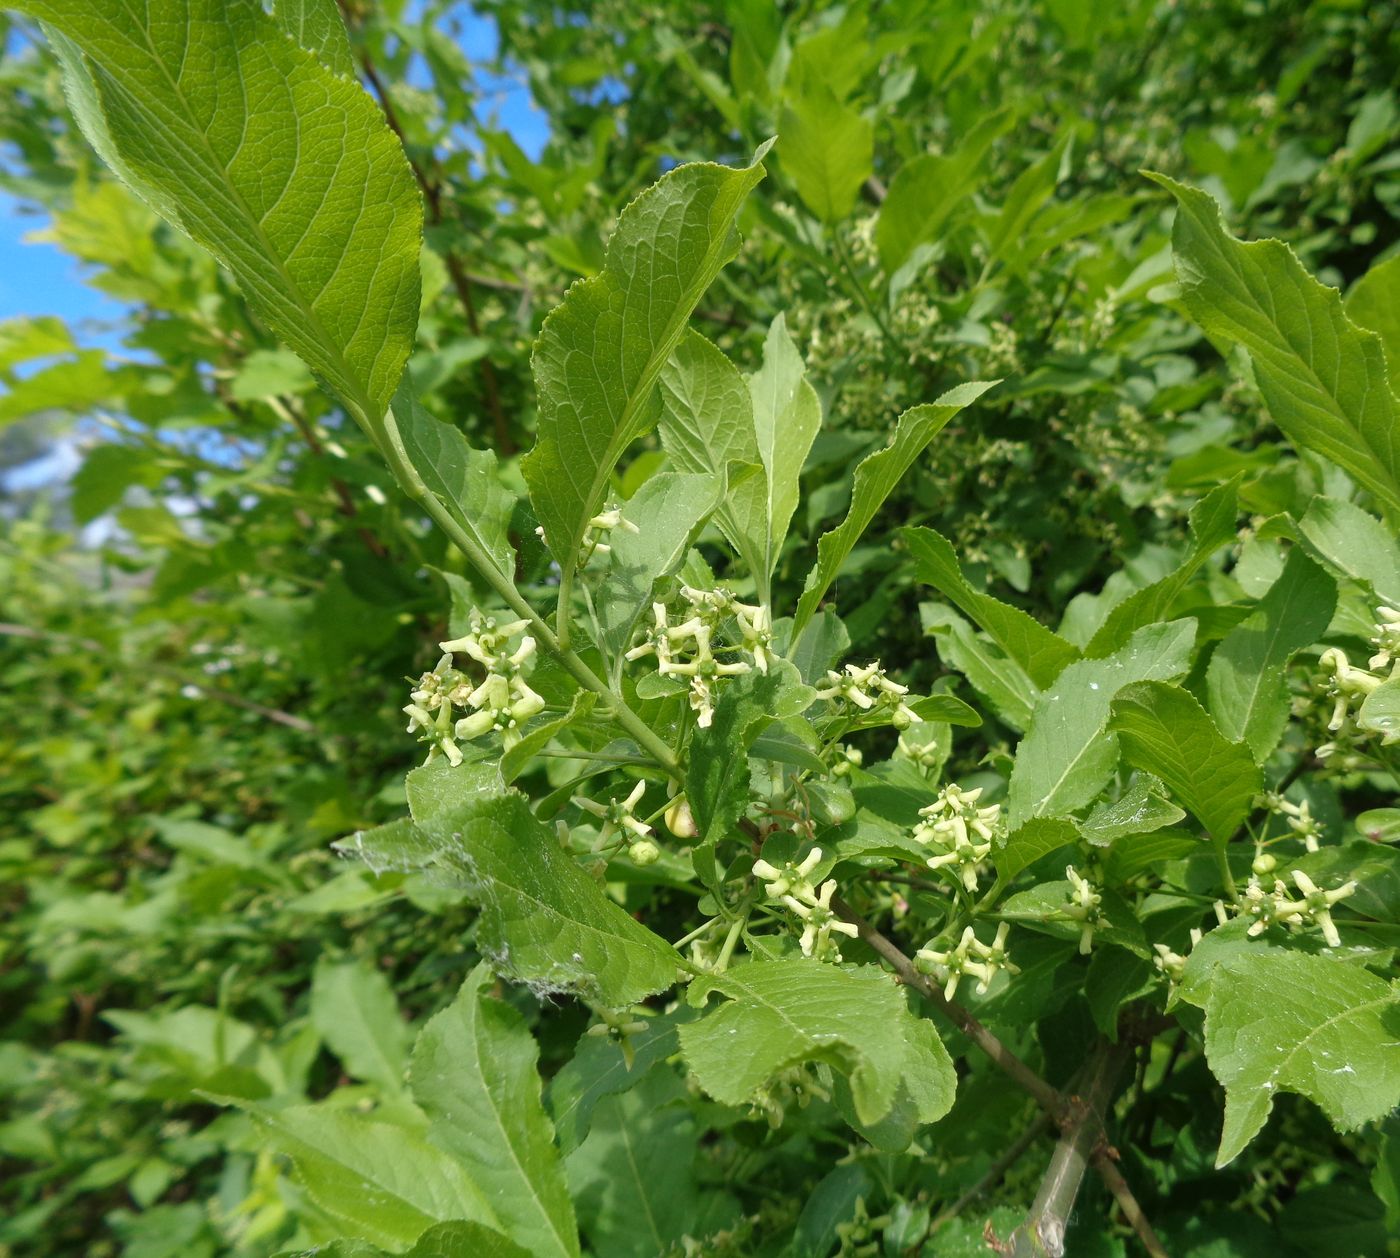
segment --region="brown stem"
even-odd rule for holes
[[[996,1185],[1007,1172],[1045,1131],[1050,1122],[1049,1116],[1042,1111],[1001,1156],[992,1165],[979,1181],[966,1191],[933,1221],[926,1235],[930,1236],[955,1218],[975,1199]]]
[[[1118,1168],[1112,1150],[1101,1145],[1096,1148],[1092,1158],[1093,1167],[1115,1198],[1125,1217],[1132,1227],[1151,1258],[1168,1258],[1168,1254]]]

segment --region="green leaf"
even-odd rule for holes
[[[916,406],[901,414],[889,444],[865,458],[854,470],[851,503],[846,519],[835,529],[823,535],[818,542],[818,562],[808,575],[794,618],[793,637],[801,635],[844,562],[891,492],[934,437],[952,418],[986,392],[996,382],[968,382],[947,392],[933,404]]]
[[[956,606],[981,626],[1005,653],[1021,667],[1036,685],[1042,688],[1049,686],[1066,666],[1079,658],[1077,649],[1023,611],[973,589],[966,581],[952,546],[942,535],[929,528],[907,527],[899,532],[914,562],[916,579],[935,587]]]
[[[311,1020],[322,1040],[335,1052],[351,1076],[376,1085],[392,1096],[404,1091],[404,1070],[411,1034],[401,1015],[386,976],[359,960],[337,963],[323,957],[314,970],[311,997]]]
[[[1111,778],[1118,760],[1117,739],[1104,729],[1113,699],[1122,687],[1144,680],[1165,680],[1183,675],[1189,666],[1196,626],[1189,620],[1140,628],[1122,649],[1103,659],[1086,659],[1070,665],[1037,700],[1029,731],[1018,747],[1008,792],[1008,822],[1015,829],[1034,816],[1064,816],[1090,801]]]
[[[394,418],[405,453],[430,493],[434,494],[504,576],[514,579],[515,556],[507,534],[516,498],[499,480],[495,453],[472,448],[460,430],[433,417],[418,402],[411,375],[406,371],[394,399]]]
[[[335,1241],[306,1250],[282,1252],[277,1258],[389,1258],[389,1254],[397,1254],[399,1258],[530,1258],[529,1253],[495,1230],[477,1223],[449,1222],[435,1225],[422,1233],[410,1249],[386,1250],[363,1240]]]
[[[560,733],[579,726],[588,719],[596,705],[598,697],[594,692],[579,690],[574,696],[568,711],[559,716],[531,727],[519,741],[503,751],[500,760],[500,772],[505,783],[510,784],[532,763],[536,754],[549,744]]]
[[[1125,762],[1159,777],[1201,823],[1217,845],[1226,843],[1249,814],[1254,796],[1262,790],[1262,775],[1245,743],[1226,740],[1194,697],[1180,687],[1149,681],[1126,688],[1114,698],[1109,729],[1117,734]]]
[[[1337,601],[1336,583],[1299,548],[1291,552],[1281,575],[1260,601],[1256,610],[1225,637],[1213,653],[1205,679],[1210,713],[1226,739],[1245,741],[1258,763],[1265,763],[1281,739],[1291,713],[1286,668],[1294,653],[1316,641],[1327,630]]]
[[[1393,532],[1359,507],[1341,500],[1319,496],[1313,498],[1298,526],[1303,542],[1313,554],[1339,575],[1368,583],[1379,599],[1391,605],[1400,605],[1400,547]]]
[[[1085,996],[1096,1027],[1112,1041],[1117,1042],[1118,1013],[1123,1004],[1153,990],[1160,980],[1158,971],[1149,959],[1122,948],[1109,946],[1094,949],[1084,981]]]
[[[531,498],[563,577],[561,596],[570,586],[587,523],[601,508],[608,482],[623,451],[656,421],[655,386],[662,368],[683,337],[690,314],[724,265],[736,255],[740,241],[734,222],[747,194],[762,179],[764,146],[747,168],[733,169],[708,163],[688,164],[670,172],[625,208],[610,240],[603,271],[570,287],[562,304],[547,317],[534,347],[533,367],[539,406],[537,445],[521,463]]]
[[[1387,372],[1392,392],[1400,392],[1400,255],[1395,255],[1374,265],[1353,285],[1343,305],[1347,316],[1353,323],[1377,334],[1381,342],[1387,365]]]
[[[750,782],[748,751],[760,732],[774,721],[801,714],[813,701],[813,690],[801,682],[795,667],[786,660],[778,660],[764,674],[753,670],[730,681],[722,692],[709,727],[697,728],[691,740],[685,791],[698,829],[697,846],[709,847],[730,835],[749,800]]]
[[[34,318],[21,316],[0,321],[0,373],[8,372],[17,365],[48,356],[74,352],[77,348],[65,324],[56,317],[46,316]]]
[[[1367,695],[1357,715],[1357,724],[1362,730],[1381,736],[1382,744],[1388,746],[1400,740],[1400,677],[1387,681]]]
[[[1372,493],[1392,522],[1400,519],[1400,405],[1388,385],[1381,339],[1356,326],[1344,314],[1339,294],[1313,279],[1288,246],[1274,239],[1245,244],[1225,232],[1218,206],[1207,194],[1159,175],[1149,176],[1177,197],[1178,209],[1173,236],[1178,278],[1186,306],[1193,319],[1215,340],[1242,344],[1252,357],[1256,379],[1275,422],[1296,445],[1331,460]]]
[[[945,665],[962,675],[1003,722],[1019,733],[1029,728],[1035,702],[1041,692],[1021,666],[1007,656],[996,644],[974,631],[971,625],[945,604],[920,604],[921,621],[927,633],[934,637],[938,653]]]
[[[823,1062],[849,1078],[856,1116],[862,1124],[877,1124],[892,1112],[908,1075],[908,1091],[921,1099],[920,1122],[931,1123],[950,1109],[956,1084],[951,1062],[938,1038],[924,1038],[899,989],[879,967],[845,968],[804,959],[750,964],[694,981],[689,998],[693,1004],[714,990],[731,999],[679,1031],[685,1063],[705,1091],[723,1104],[742,1105],[778,1073],[804,1062]]]
[[[815,391],[806,377],[803,361],[787,331],[785,317],[780,313],[774,320],[765,339],[763,366],[748,378],[756,442],[766,481],[766,521],[765,558],[762,572],[764,589],[775,567],[800,495],[799,474],[821,423],[821,407]]]
[[[539,992],[575,992],[614,1008],[633,1003],[674,984],[678,959],[673,949],[627,914],[560,847],[554,833],[533,816],[523,796],[513,793],[498,798],[485,797],[454,810],[436,814],[418,827],[435,848],[435,867],[452,873],[481,907],[476,943],[500,973],[526,983]]]
[[[1356,965],[1331,957],[1296,953],[1254,941],[1246,948],[1218,951],[1198,946],[1189,959],[1181,991],[1183,998],[1205,1010],[1205,1044],[1208,1063],[1227,1091],[1224,1124],[1216,1166],[1231,1162],[1263,1127],[1278,1091],[1297,1092],[1318,1104],[1339,1130],[1350,1130],[1387,1114],[1400,1102],[1400,1055],[1394,1048],[1400,1037],[1400,994],[1393,985]]]
[[[988,252],[992,259],[998,258],[1021,241],[1028,226],[1042,207],[1053,195],[1059,183],[1061,168],[1073,134],[1067,129],[1043,158],[1026,168],[1015,180],[1000,211],[987,228]]]
[[[405,794],[413,820],[421,824],[477,803],[483,799],[503,795],[505,789],[499,765],[484,752],[483,758],[467,761],[454,767],[441,757],[410,770],[405,779]]]
[[[1080,839],[1079,828],[1071,820],[1051,817],[1034,817],[1006,836],[998,846],[993,858],[999,882],[1004,885],[1010,883],[1020,872],[1045,856]]]
[[[301,47],[315,54],[327,68],[348,79],[356,79],[356,68],[351,51],[348,34],[335,0],[275,0],[273,14],[286,33]]]
[[[993,112],[974,126],[951,153],[944,155],[923,154],[902,166],[891,181],[876,222],[875,239],[884,271],[892,276],[920,243],[936,240],[942,227],[976,187],[989,148],[1014,122],[1015,112],[1008,108]]]
[[[621,1045],[609,1037],[584,1035],[580,1038],[574,1056],[552,1079],[549,1091],[549,1103],[561,1149],[567,1153],[578,1147],[590,1130],[594,1111],[602,1099],[631,1089],[655,1065],[678,1052],[677,1024],[694,1016],[687,1006],[681,1005],[675,1011],[645,1020],[644,1028],[628,1037],[629,1057]]]
[[[839,100],[825,84],[809,81],[802,92],[783,103],[780,122],[782,164],[809,210],[825,224],[837,223],[851,214],[861,187],[873,170],[874,126],[858,109]]]
[[[392,397],[412,342],[419,304],[418,267],[422,217],[420,198],[401,148],[376,105],[355,83],[334,73],[288,39],[278,24],[251,1],[173,0],[159,6],[115,6],[95,0],[25,0],[17,7],[63,33],[82,51],[89,81],[74,88],[91,106],[78,111],[93,145],[155,210],[203,246],[233,273],[259,317],[310,364],[362,424],[372,429]],[[80,68],[69,59],[70,82]]]
[[[1138,774],[1118,800],[1096,806],[1078,826],[1083,836],[1091,845],[1106,847],[1125,837],[1147,834],[1174,824],[1185,816],[1182,810],[1156,793],[1162,785],[1157,779],[1147,774]]]
[[[1092,658],[1100,658],[1121,647],[1131,634],[1146,625],[1160,622],[1168,618],[1178,597],[1190,581],[1216,551],[1235,540],[1238,509],[1237,480],[1232,479],[1209,494],[1194,506],[1190,513],[1191,547],[1184,562],[1169,575],[1135,592],[1112,610],[1085,649],[1085,654]]]
[[[455,1157],[494,1206],[505,1231],[534,1255],[560,1255],[577,1258],[579,1251],[575,1221],[548,1118],[541,1103],[541,1085],[537,1071],[538,1045],[518,1012],[487,993],[495,978],[483,963],[469,973],[452,1005],[429,1020],[414,1046],[411,1075],[413,1096],[431,1120],[429,1139]]]
[[[753,400],[747,380],[722,352],[698,333],[688,332],[668,360],[658,381],[662,408],[659,423],[660,437],[672,464],[683,473],[707,473],[716,478],[725,477],[727,468],[756,468],[758,473],[734,480],[714,518],[723,536],[742,558],[762,589],[768,578],[768,478],[762,463],[754,423]]]
[[[672,1073],[653,1070],[631,1090],[599,1100],[588,1137],[566,1160],[566,1172],[591,1252],[599,1258],[650,1258],[671,1252],[679,1239],[696,1228],[699,1206],[694,1167],[698,1144],[695,1122],[684,1105],[675,1103],[685,1094]]]
[[[650,610],[655,582],[677,571],[696,536],[725,494],[724,478],[707,474],[661,472],[649,478],[623,507],[623,518],[637,528],[635,533],[621,527],[611,531],[609,564],[595,601],[602,631],[598,642],[615,660],[627,650],[639,619]]]
[[[323,1106],[299,1106],[277,1109],[239,1102],[240,1107],[265,1131],[270,1143],[291,1157],[308,1196],[345,1234],[398,1250],[411,1243],[436,1222],[459,1220],[498,1226],[493,1211],[463,1168],[453,1159],[410,1130]]]

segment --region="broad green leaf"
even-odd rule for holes
[[[537,992],[575,992],[612,1007],[627,1005],[671,986],[676,979],[677,955],[664,941],[630,917],[562,850],[553,832],[532,815],[523,796],[514,793],[501,797],[482,797],[455,810],[438,813],[418,826],[435,848],[434,866],[455,876],[481,908],[476,944],[502,974],[530,985]]]
[[[45,316],[40,318],[18,317],[0,321],[0,373],[8,372],[15,366],[43,357],[74,352],[77,348],[65,324],[54,316]]]
[[[950,1060],[939,1039],[924,1039],[899,987],[878,967],[845,968],[796,958],[789,961],[757,962],[694,981],[689,998],[693,1004],[714,990],[731,999],[680,1029],[681,1048],[688,1067],[705,1091],[725,1105],[742,1105],[775,1075],[803,1062],[825,1063],[849,1078],[856,1117],[862,1124],[878,1124],[895,1106],[907,1074],[912,1076],[908,1091],[924,1099],[919,1117],[924,1124],[934,1121],[951,1107],[956,1083]]]
[[[1281,738],[1290,716],[1290,698],[1286,682],[1286,667],[1295,652],[1316,641],[1326,631],[1336,605],[1337,592],[1334,580],[1299,548],[1290,554],[1283,572],[1260,601],[1256,610],[1224,638],[1213,654],[1205,677],[1210,712],[1220,731],[1227,739],[1244,741],[1260,764],[1266,762]]]
[[[1123,687],[1144,680],[1166,680],[1184,675],[1189,666],[1196,626],[1190,620],[1140,628],[1123,648],[1104,659],[1079,661],[1064,669],[1054,686],[1037,699],[1029,731],[1018,747],[1008,792],[1008,822],[1015,829],[1034,816],[1064,816],[1090,801],[1111,778],[1119,758],[1116,738],[1104,729],[1113,699]]]
[[[1091,845],[1106,847],[1125,837],[1143,835],[1175,824],[1185,816],[1182,810],[1158,794],[1162,784],[1149,774],[1137,774],[1128,788],[1118,800],[1096,806],[1078,826],[1084,837]]]
[[[1278,1091],[1297,1092],[1318,1104],[1340,1131],[1386,1116],[1400,1101],[1400,994],[1396,987],[1359,966],[1332,957],[1292,952],[1259,941],[1239,950],[1216,951],[1198,946],[1189,959],[1181,991],[1183,998],[1205,1010],[1205,1044],[1208,1063],[1226,1091],[1224,1127],[1215,1165],[1223,1166],[1232,1161],[1264,1126]]]
[[[1373,265],[1353,286],[1344,303],[1345,313],[1352,322],[1377,334],[1381,341],[1387,365],[1387,372],[1392,392],[1400,392],[1400,254]]]
[[[1232,480],[1216,488],[1192,508],[1190,515],[1191,546],[1183,563],[1165,577],[1134,593],[1114,608],[1084,650],[1090,658],[1100,658],[1121,647],[1131,634],[1146,625],[1161,622],[1168,617],[1177,598],[1196,574],[1216,551],[1235,540],[1238,509],[1237,480]]]
[[[121,396],[125,386],[120,376],[108,370],[106,355],[99,350],[82,350],[71,360],[46,366],[9,386],[0,397],[0,425],[47,411],[64,411],[81,414]]]
[[[406,371],[394,399],[394,419],[406,456],[430,492],[435,495],[504,576],[514,579],[515,556],[507,534],[516,499],[501,483],[497,473],[497,460],[494,453],[473,448],[460,430],[433,417],[419,404],[411,377]]]
[[[748,752],[760,732],[774,721],[801,714],[813,701],[813,690],[801,682],[794,665],[779,659],[765,673],[749,672],[730,681],[722,692],[710,725],[696,730],[691,742],[685,789],[698,830],[697,846],[710,848],[718,841],[730,836],[749,799],[750,774]]]
[[[584,1231],[597,1258],[647,1258],[670,1253],[684,1235],[696,1233],[700,1206],[694,1167],[698,1146],[696,1123],[683,1103],[684,1091],[671,1071],[652,1071],[631,1090],[599,1099],[587,1139],[566,1158],[566,1171]]]
[[[602,632],[598,643],[617,661],[627,649],[639,619],[651,609],[653,587],[661,579],[674,573],[681,566],[695,537],[724,496],[724,478],[700,473],[662,472],[652,476],[622,507],[624,519],[636,528],[636,532],[620,527],[611,531],[609,563],[594,600]]]
[[[491,1206],[458,1162],[413,1131],[326,1106],[295,1106],[282,1109],[239,1103],[278,1149],[290,1156],[307,1194],[344,1235],[398,1250],[411,1244],[434,1223],[456,1220],[499,1226]]]
[[[335,0],[274,0],[273,15],[285,31],[299,46],[315,54],[327,68],[346,78],[356,79],[356,70],[346,28]]]
[[[385,1250],[366,1241],[356,1240],[333,1241],[307,1250],[283,1251],[277,1258],[388,1258],[392,1253],[399,1258],[530,1258],[529,1253],[494,1229],[478,1223],[449,1222],[435,1225],[422,1233],[410,1249]]]
[[[535,1255],[579,1255],[577,1231],[549,1121],[544,1112],[537,1068],[538,1046],[519,1012],[488,994],[495,977],[483,963],[470,972],[453,1003],[426,1023],[414,1046],[411,1074],[413,1096],[431,1120],[429,1139],[456,1158],[491,1203],[507,1234]]]
[[[19,9],[53,26],[81,50],[90,82],[75,87],[100,109],[100,126],[92,108],[78,110],[92,143],[154,209],[210,251],[236,278],[260,318],[311,365],[363,425],[372,429],[389,403],[412,343],[418,308],[418,263],[422,216],[420,198],[400,145],[374,102],[360,88],[293,44],[274,21],[250,0],[173,0],[158,7],[113,5],[93,0],[23,0]]]
[[[783,103],[779,128],[782,139],[781,162],[809,210],[824,223],[832,224],[849,217],[863,184],[873,171],[874,126],[857,108],[840,100],[824,83],[808,82],[800,93]]]
[[[601,508],[610,478],[623,451],[656,421],[655,387],[662,368],[682,338],[691,313],[725,263],[735,256],[739,243],[735,220],[746,196],[763,176],[764,146],[748,168],[733,169],[708,163],[689,164],[671,171],[625,208],[610,239],[603,271],[570,287],[562,304],[547,317],[534,347],[533,367],[539,406],[537,445],[521,464],[534,506],[563,577],[562,595],[569,586],[588,521]]]
[[[1079,658],[1077,649],[1023,611],[973,589],[966,581],[951,544],[940,534],[930,528],[908,527],[899,532],[914,563],[916,579],[935,587],[956,606],[981,626],[1005,653],[1021,667],[1036,685],[1042,688],[1049,686],[1066,666]]]
[[[1194,697],[1182,688],[1157,681],[1148,681],[1125,688],[1113,700],[1109,730],[1117,734],[1124,761],[1161,779],[1184,806],[1192,812],[1217,844],[1225,844],[1248,815],[1254,798],[1262,790],[1262,775],[1246,745],[1226,739]]]
[[[1385,682],[1366,697],[1357,715],[1357,724],[1363,731],[1380,736],[1382,745],[1389,746],[1400,740],[1400,677]]]
[[[1313,498],[1298,526],[1305,545],[1334,571],[1343,576],[1366,582],[1380,599],[1390,605],[1400,606],[1400,546],[1393,532],[1359,507],[1341,500],[1319,496]]]
[[[653,1066],[678,1052],[677,1024],[694,1016],[687,1006],[681,1004],[675,1011],[645,1020],[643,1029],[628,1036],[630,1055],[611,1037],[584,1035],[579,1039],[573,1058],[552,1078],[549,1089],[549,1104],[560,1146],[566,1154],[578,1147],[590,1130],[594,1110],[602,1099],[631,1089]]]
[[[1225,232],[1218,206],[1207,194],[1159,175],[1152,175],[1178,202],[1173,241],[1179,283],[1190,316],[1216,341],[1238,343],[1251,353],[1256,379],[1275,422],[1296,445],[1330,459],[1371,492],[1393,522],[1400,519],[1400,404],[1388,386],[1381,338],[1357,326],[1345,316],[1339,294],[1313,279],[1287,245],[1272,239],[1245,244]]]
[[[1075,822],[1063,818],[1037,817],[1031,819],[1006,836],[998,845],[993,855],[998,881],[1003,884],[1009,883],[1023,870],[1049,854],[1077,841],[1081,836]]]
[[[453,766],[441,757],[410,770],[405,779],[405,792],[412,819],[420,824],[479,802],[483,799],[504,794],[505,788],[499,766],[488,752],[478,752],[479,758],[466,760],[462,765]]]
[[[848,1076],[837,1073],[834,1082],[833,1097],[844,1118],[875,1147],[889,1153],[902,1153],[909,1149],[920,1128],[942,1118],[951,1107],[955,1085],[944,1068],[949,1059],[935,1027],[928,1019],[914,1017],[899,1030],[903,1033],[904,1059],[893,1105],[884,1117],[874,1122],[863,1121],[857,1109],[853,1086]]]
[[[1095,948],[1085,976],[1084,991],[1095,1026],[1112,1041],[1117,1042],[1118,1011],[1128,1001],[1152,991],[1160,981],[1160,973],[1150,960],[1126,949],[1111,946]]]
[[[574,696],[568,710],[561,715],[532,727],[514,744],[503,751],[500,760],[500,772],[505,783],[512,783],[532,762],[537,753],[549,744],[557,735],[586,721],[592,713],[597,701],[597,695],[590,691],[579,690]]]
[[[375,1084],[391,1096],[404,1090],[404,1071],[411,1034],[408,1025],[401,1016],[387,977],[359,960],[337,963],[323,957],[314,970],[311,995],[311,1020],[322,1040],[334,1051],[352,1077]]]
[[[875,239],[885,273],[893,275],[919,244],[936,240],[942,227],[977,185],[983,161],[991,146],[1014,121],[1014,111],[1008,108],[993,112],[973,127],[950,154],[942,155],[923,154],[902,166],[891,181],[876,222]]]
[[[992,387],[994,382],[969,382],[946,393],[934,404],[917,406],[902,413],[889,444],[865,458],[854,470],[850,510],[841,525],[819,538],[817,565],[809,572],[794,618],[793,636],[799,638],[847,558],[883,503],[938,432],[958,413]]]
[[[685,473],[707,473],[719,479],[732,466],[756,468],[758,472],[732,484],[714,518],[717,526],[763,588],[767,581],[767,472],[763,469],[754,423],[752,394],[744,377],[723,353],[698,333],[688,332],[669,359],[658,380],[662,409],[659,421],[661,440],[674,467]]]
[[[765,523],[761,590],[766,591],[799,499],[799,474],[821,423],[821,407],[815,391],[806,377],[803,361],[787,331],[784,315],[778,314],[765,338],[763,367],[747,378],[751,398],[754,432],[766,483]]]

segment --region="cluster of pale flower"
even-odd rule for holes
[[[1352,665],[1345,651],[1334,647],[1322,652],[1319,662],[1326,674],[1325,692],[1333,704],[1327,726],[1335,738],[1315,749],[1317,757],[1324,760],[1352,750],[1360,743],[1380,731],[1382,745],[1389,746],[1400,740],[1400,726],[1380,730],[1362,727],[1357,720],[1361,707],[1369,696],[1386,682],[1400,679],[1400,610],[1381,605],[1377,610],[1371,643],[1377,648],[1364,669]],[[1388,677],[1381,674],[1388,668]]]

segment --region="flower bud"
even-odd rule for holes
[[[629,848],[628,852],[631,859],[637,866],[647,866],[656,862],[661,854],[661,850],[656,843],[648,839],[635,841]]]
[[[689,839],[698,836],[698,830],[686,797],[680,794],[669,805],[664,815],[665,825],[676,838]]]

